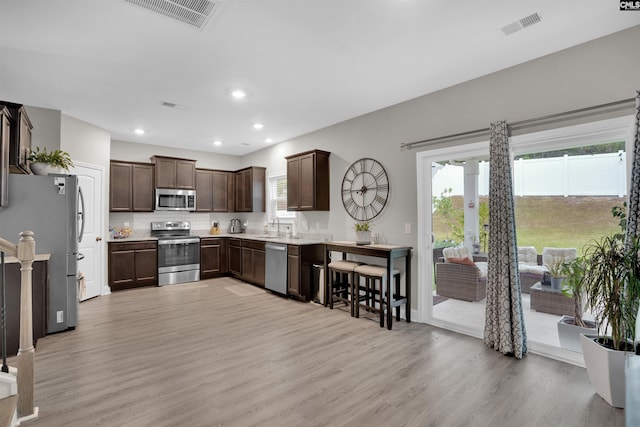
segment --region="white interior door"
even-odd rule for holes
[[[79,179],[79,184],[82,189],[85,201],[85,224],[83,237],[79,244],[79,252],[85,256],[78,263],[78,270],[84,276],[84,280],[79,291],[80,301],[101,295],[106,287],[104,280],[104,242],[101,235],[104,230],[103,211],[103,182],[104,168],[97,166],[77,163],[70,173],[77,175]]]

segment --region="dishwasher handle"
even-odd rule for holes
[[[286,251],[288,246],[284,245],[270,244],[266,244],[265,247],[265,249],[281,251]]]

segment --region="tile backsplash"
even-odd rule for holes
[[[109,217],[109,226],[117,228],[124,227],[132,227],[134,237],[147,237],[150,232],[150,223],[156,221],[191,221],[191,230],[198,231],[209,230],[215,221],[219,222],[223,233],[228,232],[231,219],[238,218],[247,226],[246,233],[261,234],[265,231],[265,223],[269,231],[275,231],[275,227],[268,217],[266,213],[201,213],[162,211],[155,212],[110,212]],[[332,236],[330,231],[326,229],[326,221],[323,214],[313,213],[297,213],[296,217],[298,234],[305,237],[329,240]],[[282,221],[282,231],[288,226],[293,230],[292,223]]]
[[[112,212],[109,216],[109,225],[116,227],[121,227],[128,226],[132,228],[135,234],[148,233],[150,230],[150,223],[156,221],[190,221],[192,230],[209,230],[214,221],[219,221],[224,229],[231,219],[235,217],[234,214],[228,213],[222,214],[200,213],[163,211],[158,211],[154,212],[137,213],[127,212]]]

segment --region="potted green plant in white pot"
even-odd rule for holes
[[[42,148],[36,146],[36,149],[31,151],[28,158],[32,172],[37,175],[46,175],[50,173],[55,173],[62,174],[69,171],[69,168],[73,167],[73,163],[70,156],[67,152],[58,149],[48,152],[46,147]]]
[[[371,229],[369,222],[365,221],[365,222],[355,224],[356,236],[355,244],[359,245],[367,245],[371,243]]]
[[[559,340],[561,347],[571,351],[582,353],[582,348],[580,338],[580,334],[593,334],[597,333],[596,322],[583,319],[585,297],[584,286],[584,276],[587,266],[584,258],[578,257],[569,262],[563,264],[562,273],[564,277],[562,284],[562,293],[573,300],[573,316],[563,315],[557,324]]]
[[[640,250],[640,239],[633,238],[626,242],[623,233],[604,238],[589,245],[585,252],[585,258],[588,264],[584,277],[584,285],[587,296],[587,303],[598,324],[598,333],[594,335],[581,335],[583,354],[590,381],[599,395],[612,406],[622,408],[625,403],[625,368],[626,358],[634,354],[635,329],[640,295],[640,260],[638,254]]]

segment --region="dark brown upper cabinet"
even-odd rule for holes
[[[234,173],[226,171],[203,169],[196,169],[196,212],[233,212],[234,183]]]
[[[151,160],[155,165],[155,184],[156,188],[186,189],[194,190],[196,187],[196,161],[194,160],[176,158],[160,156],[152,156]]]
[[[154,165],[145,163],[141,163],[118,161],[110,161],[110,186],[109,190],[110,198],[110,211],[117,212],[150,212],[154,210]]]
[[[29,157],[31,150],[32,125],[30,120],[23,105],[2,101],[0,101],[0,107],[4,106],[10,111],[10,121],[11,125],[9,151],[9,167],[11,173],[27,174],[31,174],[28,157]]]
[[[235,212],[265,212],[266,172],[266,168],[254,166],[239,170],[235,172]]]
[[[287,163],[287,210],[292,211],[326,211],[330,210],[330,197],[329,152],[318,150],[312,150],[286,157]]]

